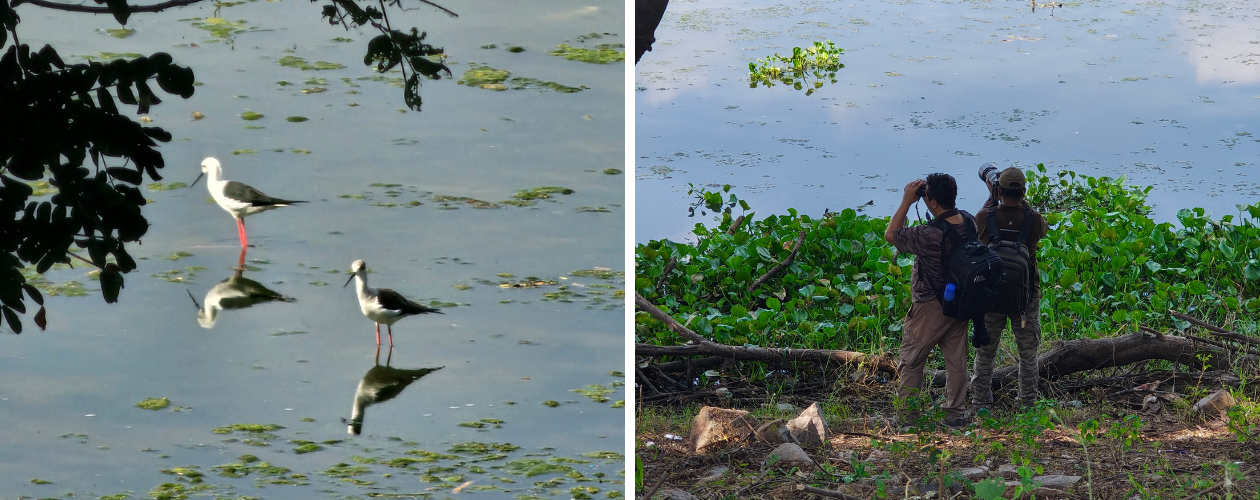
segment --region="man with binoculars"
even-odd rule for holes
[[[969,423],[965,417],[967,382],[967,321],[946,315],[943,303],[953,300],[954,285],[946,285],[945,255],[947,250],[953,250],[959,246],[956,242],[964,238],[975,239],[977,234],[976,221],[972,215],[955,208],[957,186],[954,177],[943,173],[934,173],[923,179],[911,181],[904,189],[901,204],[890,220],[884,236],[886,241],[895,246],[898,252],[917,255],[911,271],[912,305],[903,321],[902,338],[897,369],[899,380],[898,397],[906,399],[918,396],[924,389],[924,365],[931,351],[939,345],[946,364],[945,403],[942,407],[946,415],[944,425],[961,428]],[[905,228],[908,208],[922,198],[933,218],[933,223]],[[899,421],[912,416],[901,413]]]
[[[1018,351],[1018,402],[1020,407],[1032,404],[1038,397],[1038,349],[1041,339],[1040,316],[1040,277],[1036,262],[1036,252],[1039,240],[1047,234],[1048,226],[1043,216],[1034,210],[1026,201],[1026,177],[1020,169],[1013,167],[1000,171],[990,162],[981,167],[979,174],[991,193],[983,207],[976,215],[980,241],[990,247],[1002,258],[1004,269],[1001,294],[997,303],[985,316],[985,325],[992,338],[988,344],[977,348],[971,383],[972,402],[976,409],[988,408],[993,404],[992,377],[995,357],[1002,333],[1009,318]]]

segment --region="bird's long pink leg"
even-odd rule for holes
[[[379,323],[376,323],[376,343],[379,348],[380,343],[379,336]]]
[[[238,230],[238,234],[240,238],[242,248],[247,247],[247,236],[243,219],[237,219]]]
[[[387,325],[387,330],[389,342],[389,347],[393,348],[392,335],[392,325]]]

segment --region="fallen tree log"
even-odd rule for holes
[[[1122,366],[1150,360],[1166,360],[1185,367],[1190,371],[1225,370],[1257,366],[1257,357],[1253,355],[1231,356],[1230,352],[1213,345],[1178,336],[1166,335],[1153,335],[1140,332],[1134,332],[1122,336],[1098,339],[1081,339],[1055,342],[1051,348],[1038,356],[1040,378],[1052,381],[1070,374],[1097,369]],[[1018,366],[1011,366],[995,370],[993,374],[993,387],[998,388],[1016,381],[1018,376]],[[945,370],[936,370],[931,373],[932,387],[944,387]]]
[[[771,362],[805,361],[854,365],[867,365],[878,371],[895,374],[896,368],[892,360],[854,351],[807,349],[776,349],[757,347],[738,347],[715,343],[692,331],[636,293],[635,298],[636,306],[656,319],[665,323],[668,328],[695,343],[687,346],[659,346],[644,344],[636,344],[636,355],[667,356],[707,355],[741,360]]]

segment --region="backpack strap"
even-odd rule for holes
[[[1027,241],[1031,231],[1033,215],[1032,209],[1024,208],[1024,217],[1022,226],[1018,238],[1017,243],[1023,244],[1030,247]]]
[[[927,225],[935,227],[941,230],[944,236],[941,240],[940,247],[941,254],[940,257],[942,267],[947,268],[949,262],[945,242],[947,238],[956,248],[963,246],[962,240],[952,228],[950,223],[946,219],[951,216],[959,214],[958,209],[950,209],[940,214],[929,221]],[[922,278],[928,282],[930,288],[939,295],[943,292],[944,286],[938,287],[921,266],[920,271]],[[971,239],[976,239],[975,230],[972,224],[968,224],[964,216],[964,223]]]
[[[996,222],[996,206],[991,205],[987,208],[986,215],[986,223],[991,239],[991,243],[1002,239],[1000,235],[1000,231]],[[1021,234],[1021,240],[1025,235]]]

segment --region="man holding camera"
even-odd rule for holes
[[[912,305],[903,322],[903,335],[897,370],[900,382],[898,397],[909,398],[924,390],[924,368],[926,360],[934,347],[939,345],[946,364],[947,377],[945,390],[946,402],[943,408],[946,414],[945,424],[954,427],[966,426],[965,411],[967,384],[967,322],[946,316],[932,283],[942,284],[946,283],[942,247],[943,243],[950,251],[954,247],[941,228],[930,225],[905,227],[906,217],[910,206],[921,198],[934,218],[943,218],[960,237],[966,237],[968,226],[975,227],[975,220],[972,215],[955,208],[957,186],[954,177],[943,173],[933,173],[924,180],[915,180],[906,185],[901,203],[891,219],[884,238],[899,251],[916,255],[911,274]]]
[[[1041,298],[1036,253],[1039,240],[1047,234],[1048,226],[1043,216],[1033,209],[1025,200],[1026,188],[1025,174],[1014,166],[998,172],[996,166],[986,164],[981,167],[980,177],[987,185],[991,195],[977,215],[980,241],[996,251],[1004,262],[1002,297],[985,318],[986,327],[993,337],[990,343],[977,349],[971,382],[972,402],[978,408],[988,408],[993,404],[992,377],[995,357],[1003,330],[1009,319],[1018,350],[1018,401],[1022,408],[1038,399],[1039,371],[1037,357],[1041,336],[1039,304]]]

